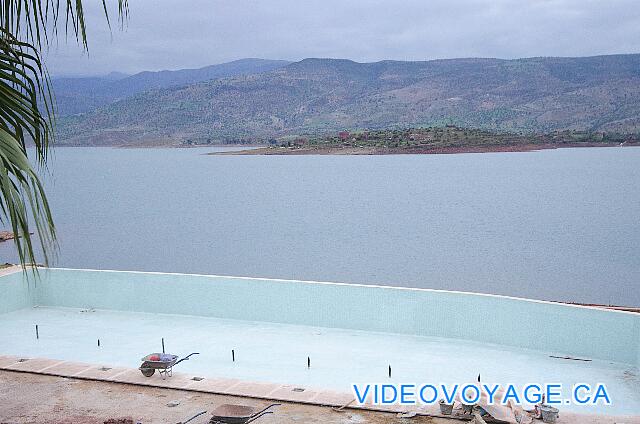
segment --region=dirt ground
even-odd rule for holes
[[[38,423],[75,424],[103,424],[107,419],[130,417],[134,423],[179,423],[203,410],[212,411],[214,407],[226,403],[231,403],[255,406],[267,406],[268,401],[167,389],[103,382],[82,380],[6,371],[0,371],[0,424]],[[284,404],[275,410],[275,414],[265,416],[257,420],[255,424],[306,423],[341,424],[360,423],[437,424],[462,423],[463,421],[419,417],[411,419],[401,419],[392,414],[347,410],[338,413],[327,407],[296,404]],[[205,414],[190,422],[190,424],[206,424],[211,415]],[[179,402],[178,406],[166,406],[172,402]]]

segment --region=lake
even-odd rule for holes
[[[150,149],[60,148],[53,152],[46,183],[59,234],[59,254],[53,265],[64,267],[177,272],[364,283],[482,292],[542,299],[640,306],[640,148],[596,148],[551,150],[538,152],[441,155],[348,156],[206,156],[211,149]],[[0,245],[0,260],[16,261],[11,242]]]

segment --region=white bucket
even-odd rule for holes
[[[558,416],[559,411],[558,409],[551,406],[545,405],[540,405],[539,407],[542,417],[542,421],[545,423],[555,423]]]

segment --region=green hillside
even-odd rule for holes
[[[516,132],[545,133],[563,129],[596,132],[637,133],[640,129],[640,55],[617,55],[582,58],[535,58],[511,60],[487,59],[461,59],[414,62],[389,61],[366,63],[329,59],[306,59],[269,72],[214,80],[178,87],[148,91],[119,101],[87,114],[64,118],[58,123],[61,143],[88,145],[173,144],[263,141],[287,135],[322,133],[346,129],[416,128],[452,124],[464,127]]]

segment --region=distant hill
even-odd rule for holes
[[[71,78],[52,78],[52,83],[58,107],[57,112],[59,116],[65,116],[89,112],[97,108],[147,90],[165,88],[190,84],[220,78],[259,73],[274,70],[290,63],[286,61],[257,59],[243,59],[221,64],[213,65],[197,69],[187,69],[174,71],[144,72],[129,76],[125,74],[113,72],[103,77]]]
[[[407,128],[451,124],[467,127],[510,131],[543,132],[566,129],[628,133],[640,131],[640,55],[614,55],[582,58],[532,58],[512,60],[488,59],[459,59],[418,62],[385,61],[373,63],[358,63],[347,60],[325,59],[307,59],[263,73],[223,78],[170,88],[152,89],[118,101],[86,114],[62,119],[59,126],[61,142],[71,144],[178,144],[187,140],[216,143],[221,142],[262,140],[280,136],[351,129]]]

